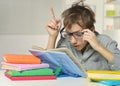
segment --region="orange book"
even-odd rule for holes
[[[4,54],[4,57],[3,58],[5,62],[11,63],[15,63],[18,64],[16,63],[23,64],[40,64],[41,62],[41,60],[37,57],[32,55],[26,54]]]

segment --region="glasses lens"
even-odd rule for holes
[[[67,34],[69,39],[71,39],[72,36],[77,39],[81,39],[83,34],[84,34],[84,32],[76,31],[78,32],[68,33]]]
[[[70,33],[65,31],[64,32],[63,30],[61,34],[63,38],[67,38],[66,37],[70,39],[71,39],[72,36],[77,39],[81,38],[81,36],[85,33],[83,32],[78,32],[80,31]]]
[[[85,33],[82,32],[76,32],[72,35],[79,36],[80,37],[81,36]]]

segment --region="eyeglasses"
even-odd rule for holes
[[[66,38],[66,37],[70,39],[70,41],[72,36],[76,39],[82,39],[82,34],[83,36],[84,32],[78,31],[74,32],[70,32],[62,31],[61,33],[62,37]]]

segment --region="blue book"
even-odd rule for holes
[[[55,48],[57,49],[46,50],[30,49],[29,51],[34,55],[40,58],[42,62],[48,63],[50,66],[54,71],[59,67],[61,67],[61,71],[60,74],[64,74],[75,77],[87,77],[87,75],[84,69],[77,58],[75,57],[69,49],[65,48]]]
[[[98,83],[107,85],[108,86],[120,86],[120,80],[102,80],[104,81],[99,81]]]

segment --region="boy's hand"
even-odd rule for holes
[[[98,50],[98,49],[101,45],[96,37],[95,33],[92,31],[88,29],[84,29],[83,32],[84,32],[83,39],[84,40],[88,42],[89,42],[89,43],[92,47],[93,49]]]
[[[51,18],[47,24],[46,27],[47,30],[49,35],[52,36],[57,36],[60,28],[61,26],[61,21],[55,17],[53,8],[51,8],[50,11]]]

